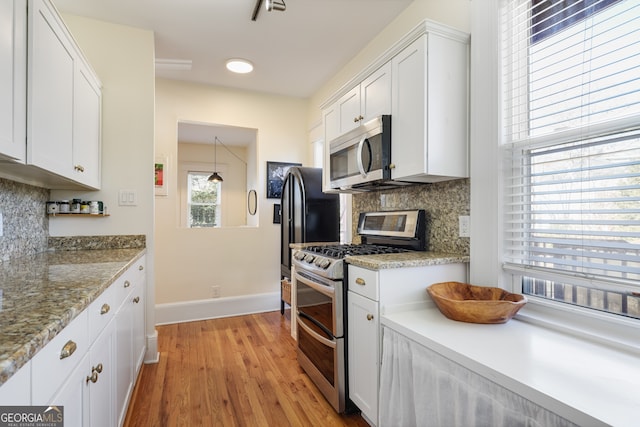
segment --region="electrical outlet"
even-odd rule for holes
[[[459,237],[470,237],[470,217],[468,216],[459,216]]]
[[[219,298],[220,296],[220,286],[212,286],[211,289],[211,294],[212,298]]]

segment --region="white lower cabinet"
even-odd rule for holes
[[[0,388],[0,400],[3,404],[64,406],[64,426],[69,427],[106,427],[121,426],[124,421],[132,391],[146,350],[144,332],[145,257],[143,256],[68,325]]]
[[[349,331],[348,338],[349,360],[349,391],[350,398],[358,407],[365,418],[371,423],[377,424],[378,404],[378,377],[375,373],[379,371],[377,354],[379,350],[378,333],[380,323],[378,309],[378,302],[365,297],[354,292],[348,291],[348,313]]]
[[[348,322],[348,373],[349,397],[360,410],[364,418],[372,425],[378,425],[379,409],[379,384],[382,348],[380,318],[389,307],[425,301],[429,299],[425,289],[433,283],[449,281],[466,281],[466,265],[462,263],[372,270],[352,265],[348,266],[347,318]]]

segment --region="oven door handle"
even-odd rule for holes
[[[328,339],[319,335],[318,333],[313,330],[302,321],[299,321],[297,324],[302,327],[305,331],[311,335],[316,339],[321,342],[325,345],[335,350],[336,344],[333,340],[334,336],[330,331],[316,320],[309,316],[304,313],[298,312],[298,317],[301,318],[307,319],[323,330],[331,339]]]
[[[335,291],[333,287],[323,285],[313,281],[303,276],[296,272],[295,276],[296,280],[329,297],[333,299],[335,295]]]

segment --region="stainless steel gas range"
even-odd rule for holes
[[[342,244],[312,245],[293,251],[293,263],[295,270],[296,292],[296,323],[298,342],[298,360],[301,366],[337,412],[344,412],[347,408],[347,364],[348,350],[346,346],[346,282],[347,271],[344,260],[348,255],[368,255],[396,253],[410,251],[424,251],[427,247],[425,210],[406,210],[404,211],[372,212],[360,214],[357,230],[363,244]]]

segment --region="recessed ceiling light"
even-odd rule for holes
[[[229,59],[226,63],[227,69],[233,72],[238,73],[242,73],[242,74],[251,72],[253,69],[253,64],[247,60],[243,59],[235,58],[233,59]]]

